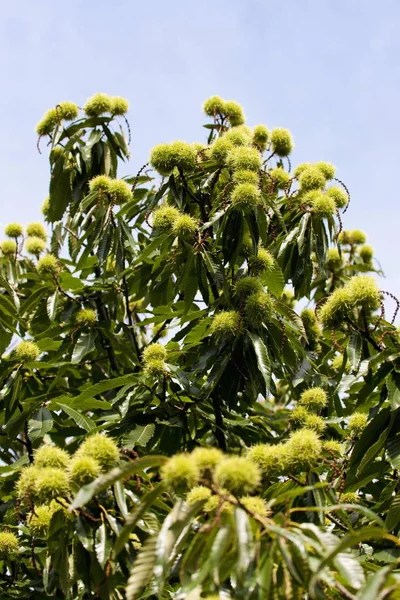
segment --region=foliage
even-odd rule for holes
[[[363,231],[342,231],[340,210],[345,211],[351,198],[329,162],[304,163],[291,172],[292,135],[287,129],[247,128],[240,104],[214,96],[203,105],[212,122],[205,125],[208,137],[204,145],[176,141],[156,146],[151,153],[152,172],[146,164],[135,177],[117,178],[118,163],[129,158],[128,102],[98,93],[86,102],[82,115],[72,102],[64,102],[47,112],[36,131],[49,142],[50,190],[42,210],[49,229],[35,222],[24,231],[16,222],[5,228],[10,239],[1,243],[0,274],[1,529],[0,533],[1,597],[39,599],[231,598],[247,600],[323,598],[359,600],[399,598],[400,454],[400,335],[388,314],[396,298],[380,289],[372,275],[380,273]]]

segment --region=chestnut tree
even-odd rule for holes
[[[381,289],[379,265],[363,231],[342,229],[350,193],[328,161],[291,166],[292,136],[288,129],[248,126],[241,105],[215,96],[205,101],[205,143],[169,142],[153,147],[148,163],[133,177],[118,178],[118,164],[129,159],[131,135],[125,99],[96,93],[82,108],[66,101],[49,110],[37,126],[38,148],[49,152],[50,192],[42,207],[45,223],[7,224],[0,248],[0,473],[0,597],[43,599],[235,599],[239,600],[330,599],[368,600],[400,598],[400,483],[400,334],[394,323],[398,307],[396,296]]]

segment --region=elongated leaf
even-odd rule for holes
[[[386,527],[390,531],[394,530],[400,522],[400,495],[398,492],[392,500],[385,522]]]
[[[202,258],[200,254],[196,254],[195,257],[195,264],[197,280],[197,284],[204,301],[207,305],[209,302],[209,290],[207,278],[207,272]]]
[[[396,562],[392,562],[394,563],[385,567],[381,569],[376,573],[368,580],[363,588],[357,593],[356,598],[358,600],[376,600],[380,598],[379,593],[384,587],[388,576],[392,570],[396,567]]]
[[[126,596],[126,600],[136,600],[152,578],[156,557],[156,537],[149,537],[146,541],[139,553],[132,567],[125,592]]]
[[[37,309],[37,307],[41,299],[45,297],[48,287],[44,286],[37,289],[31,294],[29,296],[22,304],[20,310],[20,315],[26,315]],[[6,298],[0,295],[0,298]]]
[[[129,535],[134,529],[139,520],[148,510],[159,496],[164,490],[163,484],[159,484],[153,489],[148,492],[141,498],[140,502],[134,512],[128,515],[126,519],[125,525],[121,531],[115,543],[113,551],[115,557],[117,556],[129,539]]]
[[[73,419],[78,426],[87,431],[89,431],[95,428],[95,424],[93,420],[77,411],[71,407],[61,403],[56,402],[56,406],[60,408]]]
[[[245,584],[247,579],[247,591],[249,587],[247,578],[250,565],[255,561],[255,546],[248,516],[245,511],[238,507],[235,507],[235,521],[238,550],[238,555],[235,568],[235,575],[238,586],[243,587]]]
[[[76,410],[85,411],[97,409],[106,410],[111,408],[111,403],[105,400],[101,399],[95,399],[89,398],[78,403],[75,398],[68,396],[60,396],[55,398],[50,402],[49,407],[53,409],[60,403],[70,407]]]
[[[49,338],[43,338],[39,340],[38,339],[37,344],[39,348],[42,352],[46,352],[54,350],[56,350],[61,346],[62,342],[61,340],[56,340]]]
[[[347,347],[347,352],[352,371],[358,368],[361,359],[362,343],[362,335],[358,332],[354,332],[351,336],[350,341]]]
[[[210,220],[200,227],[200,231],[204,231],[208,229],[218,221],[227,211],[229,207],[217,211],[213,216],[212,216]]]
[[[125,464],[121,467],[117,467],[88,484],[82,487],[79,491],[71,505],[69,510],[73,510],[82,507],[90,501],[93,496],[99,493],[119,480],[130,475],[142,472],[145,469],[152,467],[157,467],[161,465],[167,460],[166,457],[154,455],[155,456],[148,456]]]
[[[184,539],[188,533],[194,516],[199,509],[198,505],[189,506],[181,500],[179,500],[165,519],[157,537],[156,552],[155,576],[156,588],[160,593],[163,588],[164,584],[177,553],[176,545]]]
[[[107,528],[104,521],[96,531],[95,540],[95,550],[97,558],[101,566],[104,567],[110,555],[111,545],[109,537],[107,533]]]
[[[28,423],[28,428],[29,436],[32,441],[42,438],[51,430],[53,425],[53,421],[51,413],[45,408],[41,406],[36,412],[33,416]]]
[[[133,448],[136,446],[146,446],[147,444],[153,436],[155,431],[155,425],[153,423],[142,426],[137,426],[133,431],[126,435],[123,439],[123,446],[127,448]]]
[[[262,275],[262,279],[269,291],[277,297],[281,296],[283,290],[285,285],[284,277],[281,269],[277,263],[275,263],[274,267],[269,271]]]
[[[345,535],[342,540],[338,540],[335,546],[320,563],[313,576],[310,583],[310,593],[314,594],[315,587],[317,583],[319,575],[325,567],[335,562],[338,567],[347,571],[351,582],[352,576],[352,569],[357,569],[357,579],[352,582],[358,584],[353,587],[360,587],[363,578],[357,568],[361,568],[357,560],[349,555],[344,558],[343,551],[348,550],[360,542],[372,539],[382,539],[386,534],[385,529],[374,527],[365,527],[361,529]],[[335,561],[339,555],[339,560]]]
[[[274,563],[274,554],[276,542],[272,542],[270,549],[269,547],[260,557],[258,564],[257,580],[259,589],[259,593],[258,600],[264,600],[270,597],[270,591],[272,586],[272,582]]]
[[[50,198],[47,218],[52,222],[57,221],[61,219],[71,199],[70,175],[70,171],[64,167],[64,156],[62,155],[57,160],[53,169],[52,176],[50,182]]]
[[[113,239],[114,228],[108,225],[102,232],[96,255],[99,260],[99,263],[103,263],[109,255]]]
[[[302,573],[298,570],[293,560],[293,557],[288,544],[287,540],[278,538],[278,546],[281,554],[291,575],[298,585],[302,585],[303,583]]]
[[[20,307],[20,302],[18,296],[18,295],[15,290],[6,279],[1,275],[0,276],[0,286],[6,290],[12,299],[16,308],[19,309]]]
[[[378,413],[372,421],[370,421],[368,425],[357,442],[352,453],[350,465],[350,472],[346,483],[349,484],[349,480],[351,480],[353,475],[353,470],[356,471],[359,467],[363,457],[365,454],[377,440],[382,433],[388,428],[391,421],[390,409],[384,409]]]
[[[231,540],[231,529],[227,526],[222,526],[218,531],[214,539],[211,540],[212,542],[211,548],[207,551],[206,560],[200,565],[200,569],[193,575],[191,585],[187,587],[189,591],[199,585],[205,580],[207,576],[220,566],[220,564],[226,552]]]
[[[222,242],[223,255],[226,262],[229,262],[234,260],[241,246],[241,242],[243,234],[243,218],[240,212],[233,211],[228,214],[223,231]]]
[[[1,325],[0,328],[0,354],[2,354],[8,347],[12,339],[12,332],[10,331],[5,330]]]
[[[400,435],[398,435],[389,438],[387,442],[386,447],[387,453],[392,466],[395,469],[400,470]]]
[[[57,289],[47,300],[46,307],[47,305],[47,313],[50,320],[50,321],[54,321],[54,320],[56,316],[58,297],[59,293]]]
[[[247,332],[253,345],[257,359],[257,365],[260,372],[265,382],[266,388],[266,395],[268,395],[271,383],[271,364],[266,346],[259,336],[253,333]]]
[[[394,420],[393,414],[391,420],[388,426],[379,436],[378,440],[373,444],[369,448],[364,455],[357,469],[357,477],[361,474],[367,465],[371,463],[373,459],[377,456],[383,447],[389,434],[392,425]]]
[[[388,391],[388,399],[391,405],[393,411],[400,407],[400,376],[398,373],[392,372],[386,380],[386,383]]]
[[[311,217],[311,213],[306,213],[301,219],[299,228],[297,242],[300,256],[303,253],[308,225]]]
[[[90,333],[82,333],[79,337],[73,351],[71,360],[72,364],[77,364],[81,362],[83,358],[95,348],[95,335],[93,331],[88,332]]]
[[[134,374],[129,374],[123,376],[109,379],[105,379],[89,387],[82,392],[74,398],[72,404],[80,407],[85,401],[103,393],[107,391],[115,389],[124,386],[128,384],[133,384],[137,379]]]
[[[123,483],[119,480],[115,482],[113,487],[115,499],[119,509],[123,517],[127,518],[128,514],[127,501],[126,503],[125,491]]]

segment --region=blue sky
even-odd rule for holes
[[[97,90],[127,97],[131,104],[132,160],[122,173],[133,173],[147,160],[148,150],[156,143],[175,139],[204,140],[202,101],[213,93],[242,103],[251,126],[263,121],[270,127],[281,126],[291,129],[296,143],[293,162],[329,160],[338,167],[338,176],[346,182],[352,194],[352,204],[344,219],[344,227],[365,229],[388,278],[381,286],[400,295],[400,275],[397,258],[400,249],[399,204],[400,186],[395,173],[400,160],[400,74],[399,45],[400,5],[398,0],[386,0],[382,4],[365,0],[286,0],[282,2],[263,0],[203,0],[197,3],[179,0],[140,2],[133,0],[86,0],[64,3],[47,0],[15,0],[3,3],[0,27],[0,68],[3,91],[0,97],[1,140],[0,159],[2,178],[0,226],[12,220],[26,223],[40,218],[40,206],[48,191],[48,165],[46,155],[37,154],[34,127],[46,109],[65,99],[81,104]]]

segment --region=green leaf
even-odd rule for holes
[[[400,435],[395,436],[390,438],[387,442],[386,448],[389,459],[393,468],[400,471]]]
[[[156,537],[154,536],[148,538],[145,542],[136,559],[131,569],[125,592],[126,596],[126,600],[135,600],[140,597],[143,590],[152,578],[154,566],[156,561]]]
[[[214,538],[210,538],[210,546],[205,553],[205,560],[200,566],[199,570],[193,574],[192,579],[191,586],[187,586],[189,591],[202,583],[210,573],[219,568],[227,551],[228,547],[231,542],[231,537],[232,533],[230,528],[226,525],[222,525]]]
[[[359,366],[361,358],[362,347],[362,343],[363,339],[359,332],[353,332],[350,338],[349,343],[347,347],[347,353],[352,371],[356,370]]]
[[[77,403],[76,399],[77,397],[74,398],[69,396],[58,396],[52,400],[48,406],[53,409],[60,403],[80,411],[85,411],[97,409],[104,410],[110,409],[112,405],[110,402],[102,399],[101,400],[89,398]]]
[[[12,339],[13,334],[11,331],[7,331],[2,327],[0,327],[0,356],[7,349]]]
[[[265,600],[266,598],[270,598],[270,591],[272,587],[273,572],[274,566],[274,554],[276,543],[277,542],[273,542],[268,550],[261,553],[260,558],[257,565],[257,580],[259,588],[259,593],[258,600]]]
[[[153,423],[141,426],[139,425],[132,431],[124,437],[122,443],[124,447],[132,449],[136,446],[146,446],[149,441],[153,436],[155,431],[155,425]]]
[[[386,384],[388,391],[388,399],[390,403],[393,411],[400,408],[400,374],[393,371],[386,379]]]
[[[129,157],[129,149],[126,142],[124,135],[118,132],[115,132],[114,134],[116,142],[121,149],[123,153],[124,153],[126,157]]]
[[[356,443],[351,456],[350,468],[346,482],[348,486],[353,477],[355,477],[364,456],[377,441],[382,433],[388,428],[391,421],[390,409],[384,409],[377,414],[373,420],[369,422],[369,423],[363,432],[360,438]]]
[[[0,286],[4,288],[10,296],[16,308],[19,309],[20,307],[20,302],[18,296],[18,295],[12,285],[10,285],[9,281],[6,279],[1,275],[0,276]]]
[[[266,388],[266,395],[268,395],[270,387],[271,381],[271,364],[266,346],[259,336],[253,333],[248,332],[249,337],[253,345],[255,353],[257,358],[257,362],[258,368],[264,379]]]
[[[137,474],[150,467],[159,467],[167,460],[166,457],[154,455],[155,456],[148,456],[125,464],[121,467],[117,467],[81,488],[70,507],[70,511],[82,507],[90,501],[93,496],[99,493],[119,480],[130,475]]]
[[[39,340],[38,339],[37,344],[39,348],[42,352],[46,352],[54,350],[58,350],[58,348],[62,345],[62,341],[60,340],[56,340],[49,338],[43,338]]]
[[[154,571],[155,579],[155,589],[160,592],[163,588],[171,567],[179,553],[179,548],[190,531],[193,519],[201,507],[198,503],[190,507],[180,499],[165,519],[157,537],[156,552],[156,562]]]
[[[195,254],[195,264],[197,280],[197,284],[204,301],[207,304],[209,304],[209,290],[207,278],[207,271],[203,262],[201,254]]]
[[[211,219],[200,227],[200,231],[204,231],[208,229],[213,225],[226,213],[229,208],[230,207],[227,207],[217,211],[211,218]]]
[[[71,199],[70,172],[64,165],[64,156],[60,156],[56,161],[54,165],[50,182],[50,194],[49,207],[47,216],[49,221],[52,222],[61,220],[66,209]]]
[[[72,354],[71,363],[76,364],[80,363],[84,357],[93,350],[94,350],[95,346],[94,339],[95,341],[95,335],[93,331],[88,332],[90,333],[81,333],[76,343]]]
[[[47,300],[46,307],[47,305],[47,313],[50,320],[50,321],[54,321],[56,317],[58,299],[59,293],[57,289]]]
[[[385,428],[379,436],[377,441],[368,447],[361,460],[357,469],[357,477],[362,473],[366,466],[372,462],[373,460],[379,453],[383,447],[389,434],[395,419],[395,415],[392,413],[390,420],[386,429]],[[370,425],[375,429],[376,435],[378,431],[377,427],[378,423],[375,423],[375,428],[374,425],[374,419]]]
[[[271,293],[278,297],[282,294],[285,284],[283,273],[278,263],[275,263],[273,268],[269,271],[262,275],[262,279],[264,283],[268,288]]]
[[[351,585],[356,588],[361,587],[363,577],[361,567],[358,561],[349,554],[345,555],[343,553],[361,542],[373,539],[376,540],[384,538],[386,534],[385,530],[380,527],[370,527],[359,528],[359,530],[346,534],[341,540],[337,539],[334,548],[328,552],[326,556],[321,560],[311,580],[309,589],[311,594],[314,596],[319,574],[322,572],[324,568],[334,563],[348,580]]]
[[[239,507],[235,507],[235,513],[234,511],[238,551],[238,555],[235,567],[235,574],[238,586],[242,588],[246,585],[246,579],[248,588],[248,573],[250,566],[255,560],[255,545],[252,532],[250,525],[249,518],[245,511]]]
[[[93,385],[91,385],[77,396],[73,397],[72,406],[81,407],[85,401],[103,393],[126,385],[133,384],[137,381],[137,377],[132,373],[126,375],[114,378],[109,379],[105,379]]]
[[[303,576],[302,578],[303,573],[299,571],[294,561],[288,542],[284,538],[278,539],[278,546],[281,554],[291,575],[296,583],[301,586],[303,583]]]
[[[96,427],[95,422],[91,419],[82,414],[71,407],[62,403],[56,402],[56,406],[60,408],[73,419],[78,426],[79,427],[87,431],[90,431]]]
[[[42,438],[51,430],[53,425],[53,421],[51,413],[45,408],[41,407],[36,412],[32,418],[28,422],[28,429],[29,437],[31,441],[35,441]]]
[[[67,291],[78,292],[83,288],[83,282],[79,278],[75,277],[69,272],[62,272],[60,275],[60,284],[63,289]]]
[[[388,576],[395,567],[396,569],[397,561],[390,565],[389,565],[381,569],[368,579],[365,585],[356,595],[356,600],[377,600],[383,598],[380,593],[385,586]]]
[[[128,512],[125,494],[124,484],[119,480],[115,482],[113,487],[115,499],[119,509],[121,512],[122,516],[126,519],[129,513]]]
[[[20,315],[26,315],[37,309],[38,304],[39,304],[41,299],[45,296],[48,291],[47,286],[42,286],[29,295],[29,296],[22,304],[20,310]],[[1,294],[0,297],[1,299]]]
[[[300,255],[302,254],[304,249],[306,237],[307,228],[311,217],[311,213],[308,213],[304,214],[300,221],[298,234],[297,243]]]
[[[107,534],[107,528],[104,521],[96,531],[95,538],[95,550],[97,559],[102,567],[104,567],[109,558],[111,549],[111,541]]]
[[[113,553],[115,557],[120,553],[124,546],[128,541],[131,533],[135,528],[137,523],[153,504],[158,497],[164,490],[164,486],[161,482],[155,488],[150,490],[142,496],[140,502],[132,513],[127,516],[125,524],[120,533],[114,545]]]
[[[101,236],[96,254],[100,264],[104,262],[109,256],[112,243],[113,239],[114,229],[111,225],[106,227],[104,227],[101,233]]]
[[[393,530],[397,527],[400,522],[400,495],[398,492],[392,500],[385,522],[385,525],[389,531]]]
[[[222,240],[222,249],[225,262],[230,262],[232,264],[240,249],[244,226],[243,217],[239,211],[231,211],[228,215],[224,226]]]

